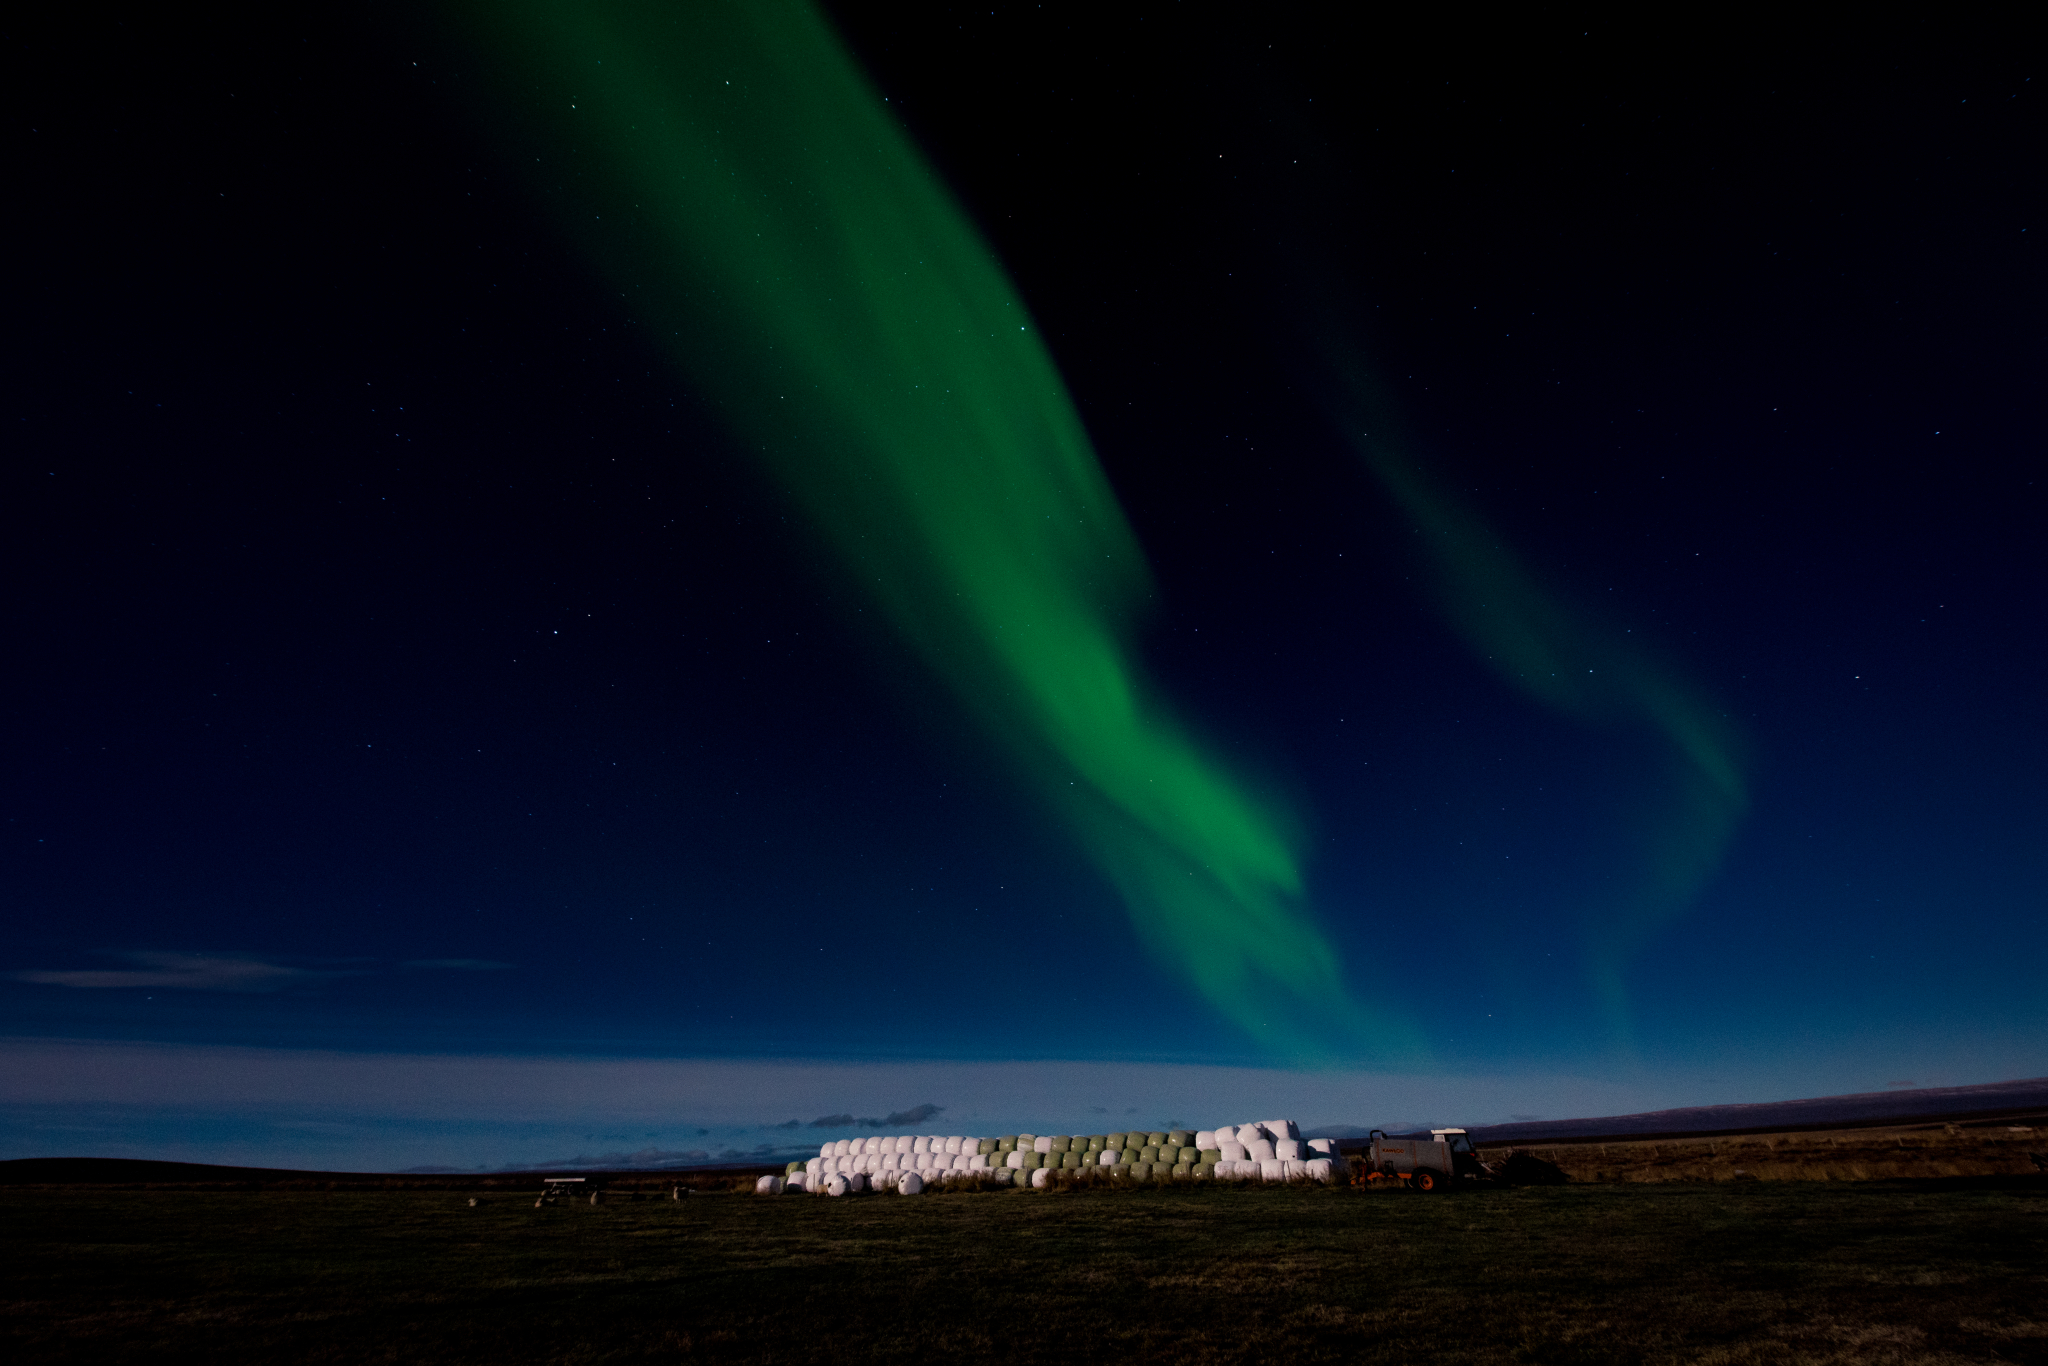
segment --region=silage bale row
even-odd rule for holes
[[[1284,1119],[1201,1130],[1134,1131],[1094,1135],[1039,1135],[1024,1133],[999,1137],[896,1135],[827,1141],[817,1158],[790,1163],[782,1181],[787,1189],[839,1194],[866,1189],[890,1189],[916,1194],[932,1182],[985,1181],[1043,1189],[1055,1179],[1101,1178],[1160,1181],[1179,1178],[1284,1181],[1304,1178],[1327,1182],[1349,1171],[1331,1140],[1302,1141],[1295,1122]]]

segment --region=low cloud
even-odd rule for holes
[[[869,1128],[899,1127],[918,1124],[943,1112],[946,1107],[926,1103],[879,1118],[870,1116],[856,1117],[850,1114],[840,1114],[823,1116],[810,1122],[810,1128],[841,1128],[858,1126]],[[795,1121],[771,1127],[786,1128],[795,1127]]]
[[[269,993],[338,977],[371,975],[388,969],[373,968],[367,960],[311,960],[312,966],[283,962],[250,953],[134,950],[103,954],[126,966],[82,969],[31,969],[6,972],[0,976],[18,982],[90,990],[149,990]],[[481,959],[449,958],[400,961],[398,972],[434,971],[487,972],[512,969],[512,963]]]
[[[245,955],[139,951],[112,955],[134,966],[119,969],[29,970],[6,973],[12,980],[79,989],[151,989],[238,992],[270,992],[336,974],[285,965]]]

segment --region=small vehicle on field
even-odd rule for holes
[[[1492,1181],[1496,1172],[1480,1159],[1464,1128],[1431,1129],[1429,1137],[1390,1138],[1377,1128],[1369,1132],[1369,1146],[1359,1159],[1366,1180],[1406,1182],[1413,1190],[1436,1193],[1466,1181]]]

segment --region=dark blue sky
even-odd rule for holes
[[[1711,1078],[1720,1100],[2048,1073],[2044,843],[2041,96],[2014,43],[1930,29],[1866,48],[1674,48],[1658,33],[1538,26],[1488,39],[1055,6],[967,11],[850,6],[834,11],[854,49],[1000,256],[1043,329],[1158,581],[1142,651],[1180,710],[1300,816],[1311,912],[1341,954],[1350,991],[1425,1031],[1427,1074]],[[249,30],[136,14],[38,21],[10,135],[19,182],[4,496],[10,654],[0,812],[0,1035],[352,1052],[1263,1065],[1272,1061],[1145,953],[1116,895],[909,651],[863,618],[862,600],[676,365],[537,205],[459,47],[398,22],[277,19]],[[1591,958],[1669,820],[1670,760],[1654,733],[1548,708],[1488,667],[1431,594],[1413,523],[1359,458],[1330,364],[1358,357],[1408,455],[1557,596],[1650,652],[1725,718],[1742,754],[1747,810],[1682,911],[1631,929],[1617,1008]]]

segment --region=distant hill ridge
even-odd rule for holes
[[[1845,1127],[1931,1119],[1960,1119],[2048,1109],[2048,1077],[1969,1086],[1907,1089],[1766,1103],[1689,1107],[1625,1115],[1468,1127],[1475,1142],[1557,1142],[1574,1138],[1721,1133],[1758,1130]],[[399,1185],[532,1184],[546,1173],[539,1171],[472,1173],[356,1173],[240,1167],[136,1159],[43,1157],[0,1161],[0,1186],[34,1184],[164,1184],[385,1183]],[[1370,1130],[1354,1126],[1330,1126],[1306,1132],[1309,1137],[1364,1138]],[[743,1164],[714,1163],[673,1172],[736,1172],[754,1169]],[[648,1172],[588,1173],[592,1175],[645,1176]]]
[[[1936,1118],[1955,1118],[2048,1108],[2048,1077],[1969,1086],[1913,1088],[1764,1103],[1688,1107],[1625,1115],[1468,1126],[1474,1142],[1540,1141],[1634,1135],[1671,1135],[1763,1130],[1844,1127]],[[1352,1125],[1314,1130],[1315,1137],[1364,1138],[1369,1131]]]

